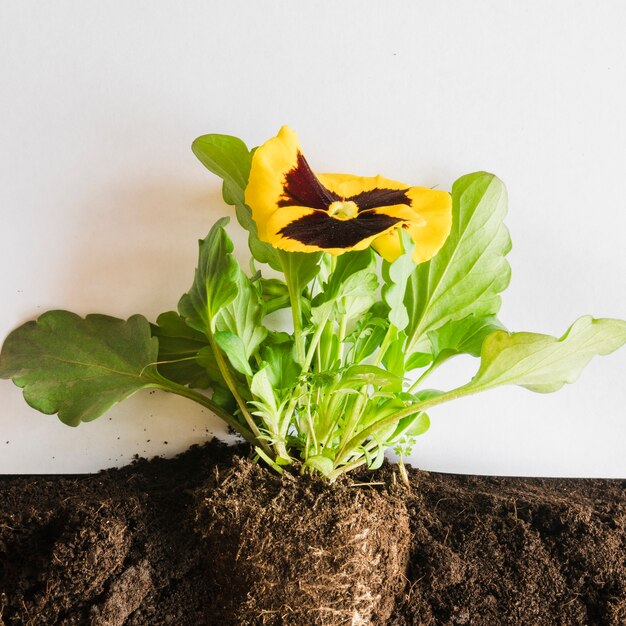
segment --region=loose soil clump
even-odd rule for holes
[[[394,607],[396,597],[405,587],[410,541],[408,517],[404,500],[388,490],[380,492],[366,484],[355,485],[347,476],[331,488],[322,479],[284,480],[241,458],[214,489],[199,489],[198,528],[216,559],[215,581],[224,602],[223,623],[230,619],[239,624],[350,624],[357,626],[368,624],[386,624]]]
[[[387,465],[374,473],[353,474],[331,486],[314,479],[287,480],[240,458],[246,451],[214,442],[170,460],[139,461],[127,467],[84,476],[1,477],[0,482],[0,626],[76,625],[109,626],[224,626],[246,624],[407,626],[412,625],[623,625],[626,621],[626,482],[614,480],[532,479],[457,476],[409,470],[410,489],[400,485],[394,467]]]

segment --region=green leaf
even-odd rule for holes
[[[35,321],[28,322],[11,333],[4,343],[0,357],[0,378],[11,378],[16,385],[22,388],[25,400],[32,407],[46,414],[58,413],[59,419],[68,425],[77,426],[80,422],[96,419],[114,405],[141,389],[159,386],[161,379],[154,364],[158,357],[158,340],[151,336],[150,325],[143,316],[135,315],[126,321],[103,315],[89,315],[84,319],[74,313],[58,310],[46,312]]]
[[[405,358],[406,351],[405,350],[406,336],[404,332],[395,331],[395,336],[389,345],[383,357],[383,363],[387,369],[395,375],[401,380],[404,376],[406,371]],[[401,384],[398,390],[401,391]]]
[[[334,391],[345,389],[352,390],[368,385],[384,388],[391,386],[395,387],[402,379],[390,372],[381,368],[371,365],[354,365],[349,367],[344,371],[339,379],[333,386]]]
[[[228,186],[228,193],[233,194],[229,199],[243,202],[245,186],[247,186],[252,159],[251,154],[246,145],[242,140],[236,137],[222,134],[210,134],[196,138],[192,145],[192,150],[205,167],[222,179]]]
[[[221,310],[216,325],[217,330],[221,332],[227,332],[236,336],[241,343],[236,346],[238,365],[231,361],[238,371],[251,375],[250,367],[245,365],[256,352],[267,335],[267,330],[262,323],[263,312],[259,294],[249,279],[242,271],[238,269],[235,287],[237,291],[236,298]],[[228,339],[229,344],[234,348],[233,339]],[[231,354],[226,352],[230,359]]]
[[[263,425],[263,429],[268,433],[270,438],[280,438],[280,424],[281,418],[285,416],[282,413],[283,405],[277,402],[275,391],[271,384],[269,376],[269,368],[266,364],[257,372],[253,376],[250,387],[251,392],[256,399],[249,403],[258,409],[252,414],[260,418]]]
[[[393,445],[404,437],[412,439],[426,432],[430,427],[430,420],[427,414],[422,412],[415,415],[411,415],[400,419],[394,432],[391,436],[389,445]]]
[[[278,393],[292,390],[299,378],[301,369],[295,359],[293,338],[290,336],[288,341],[277,343],[266,343],[263,347],[261,353],[261,357],[267,364],[267,376],[273,389]]]
[[[491,174],[480,172],[461,177],[452,187],[453,207],[453,220],[451,233],[439,253],[428,262],[420,264],[410,278],[405,299],[410,321],[406,330],[408,338],[407,353],[429,351],[428,333],[437,329],[452,320],[460,320],[472,314],[480,318],[498,313],[501,302],[499,294],[508,286],[510,279],[510,267],[505,258],[511,247],[510,237],[503,221],[507,208],[506,191],[502,182]]]
[[[607,355],[626,343],[626,321],[615,319],[594,319],[589,315],[577,320],[561,338],[540,334],[521,332],[510,334],[504,331],[497,331],[488,336],[483,345],[480,368],[470,383],[461,389],[471,393],[507,384],[519,385],[536,392],[552,392],[577,379],[583,369],[595,355]]]
[[[264,366],[259,371],[255,373],[252,379],[250,388],[253,395],[260,399],[262,403],[268,407],[272,408],[275,413],[277,410],[277,404],[273,388],[268,375],[268,366]]]
[[[428,332],[428,337],[431,344],[433,360],[439,363],[453,356],[460,354],[468,354],[476,357],[480,356],[483,343],[486,337],[493,332],[499,330],[507,330],[494,315],[481,318],[471,315],[461,320],[451,320],[436,330]]]
[[[189,327],[178,313],[172,311],[160,314],[156,324],[151,324],[151,334],[159,340],[158,370],[165,377],[180,384],[203,389],[212,386],[225,384],[205,335]],[[198,354],[204,350],[208,350],[211,358],[205,358],[202,365],[198,360]]]
[[[277,279],[266,279],[262,277],[258,279],[260,290],[260,294],[263,306],[263,316],[268,315],[277,310],[290,307],[290,302],[289,293],[287,285],[284,281]]]
[[[178,305],[178,310],[189,326],[205,334],[215,332],[218,313],[235,299],[238,292],[238,277],[240,270],[237,263],[231,254],[233,250],[233,244],[224,229],[230,219],[222,218],[215,223],[205,239],[199,242],[199,259],[195,274],[194,281],[188,293],[182,296]]]
[[[404,330],[410,321],[404,301],[408,280],[415,270],[416,266],[413,260],[414,245],[409,235],[403,229],[399,229],[402,249],[402,253],[392,264],[383,259],[382,266],[382,274],[384,282],[382,289],[382,296],[384,301],[389,307],[389,321],[399,330]]]
[[[430,364],[433,360],[433,355],[430,353],[419,352],[415,352],[406,360],[405,365],[406,372],[409,372],[415,369],[425,367]]]
[[[207,169],[223,179],[223,198],[226,203],[235,206],[238,221],[249,233],[249,247],[252,254],[259,262],[267,263],[276,270],[280,270],[280,264],[276,249],[269,244],[258,239],[257,227],[252,217],[251,210],[245,203],[245,189],[248,183],[249,174],[252,160],[252,154],[243,141],[233,136],[217,134],[211,134],[199,137],[192,143],[192,149],[194,153]]]
[[[229,331],[217,331],[214,336],[217,343],[221,349],[227,356],[230,362],[237,371],[251,377],[253,373],[246,355],[246,348],[240,337]]]
[[[353,331],[346,338],[346,343],[353,343],[350,355],[349,362],[356,363],[360,363],[372,354],[375,350],[379,348],[386,334],[389,322],[387,320],[372,314],[368,312],[366,316],[358,320]]]
[[[322,455],[315,455],[308,458],[304,464],[305,466],[310,467],[316,470],[321,474],[326,477],[330,476],[330,475],[333,470],[333,463],[332,459]]]
[[[312,253],[294,252],[290,252],[278,250],[278,256],[281,264],[281,268],[285,276],[287,285],[292,289],[295,294],[301,294],[307,286],[318,274],[320,270],[320,264],[321,252]]]
[[[328,282],[314,299],[312,303],[312,320],[315,325],[319,325],[332,318],[334,314],[346,315],[348,319],[353,319],[369,309],[376,300],[376,294],[378,287],[378,281],[375,271],[375,262],[372,250],[368,249],[363,251],[345,253],[337,258],[335,269],[330,275]]]

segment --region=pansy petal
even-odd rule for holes
[[[413,187],[408,190],[407,194],[410,199],[412,209],[424,222],[420,225],[414,222],[410,224],[407,229],[416,246],[413,258],[417,264],[429,260],[440,250],[449,234],[452,223],[452,198],[448,192],[419,187]],[[388,261],[394,261],[401,253],[400,240],[396,228],[373,240],[372,247]]]
[[[381,176],[362,177],[345,174],[314,175],[303,155],[296,134],[285,125],[277,135],[258,148],[254,153],[245,199],[252,211],[252,216],[257,225],[259,238],[281,249],[311,252],[323,250],[336,255],[351,250],[361,250],[372,244],[386,258],[392,259],[398,256],[400,249],[397,227],[401,225],[408,230],[417,245],[415,260],[419,262],[432,257],[443,244],[451,227],[451,203],[449,193],[414,187]]]
[[[338,198],[324,187],[311,170],[302,153],[297,136],[289,127],[283,125],[277,136],[267,141],[254,152],[248,184],[245,193],[245,200],[252,211],[252,216],[257,225],[260,239],[267,241],[266,225],[273,213],[281,207],[296,206],[303,206],[315,209],[325,210],[329,204]]]
[[[325,187],[339,196],[345,198],[358,195],[363,192],[379,189],[406,190],[410,186],[378,175],[373,177],[366,177],[347,174],[317,174],[318,179]]]
[[[366,212],[352,219],[338,219],[323,211],[291,206],[282,208],[274,213],[267,224],[268,241],[274,246],[283,250],[308,252],[323,251],[336,255],[355,250],[361,250],[367,248],[375,238],[405,222],[401,218],[371,211]]]
[[[379,214],[384,214],[393,217],[395,217],[409,225],[422,226],[426,225],[425,219],[418,213],[408,205],[398,204],[399,205],[384,206],[366,211],[368,212],[373,212]]]

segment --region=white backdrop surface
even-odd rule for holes
[[[173,307],[192,282],[197,242],[217,218],[231,212],[221,201],[219,181],[197,163],[189,144],[198,135],[211,132],[235,134],[254,146],[273,135],[284,122],[296,129],[313,169],[386,176],[411,183],[448,189],[459,175],[484,168],[503,178],[509,190],[513,277],[499,318],[511,329],[561,334],[580,314],[626,318],[626,200],[621,186],[626,174],[626,3],[620,1],[417,1],[275,1],[102,2],[58,0],[53,3],[5,0],[0,5],[0,337],[49,308],[65,308],[81,314],[100,312],[124,318],[140,311],[150,319]],[[551,395],[537,395],[520,388],[504,388],[432,409],[432,426],[415,447],[412,462],[423,469],[482,474],[626,477],[626,350],[593,361],[576,384]],[[135,455],[171,455],[223,431],[217,419],[191,403],[159,393],[140,393],[94,422],[72,429],[25,406],[19,388],[0,380],[0,473],[83,472],[126,463]],[[433,378],[433,386],[444,388],[468,379],[477,362],[461,359]],[[235,222],[230,226],[242,261],[246,261],[245,238]]]

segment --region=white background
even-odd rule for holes
[[[198,164],[189,143],[200,134],[219,132],[241,136],[251,147],[265,141],[285,122],[297,131],[313,169],[371,175],[377,173],[409,183],[449,189],[456,177],[481,168],[503,178],[509,189],[513,276],[500,316],[508,328],[560,334],[581,314],[626,318],[626,195],[623,188],[626,171],[626,3],[620,1],[356,1],[78,1],[34,2],[4,0],[0,5],[0,268],[0,337],[51,307],[126,317],[138,311],[151,318],[173,307],[192,282],[197,242],[217,218],[231,211],[220,202],[219,181]],[[414,463],[426,469],[467,473],[625,477],[626,471],[626,351],[593,361],[577,383],[551,395],[537,395],[520,388],[505,388],[432,409],[432,427],[414,449]],[[222,430],[215,419],[184,399],[140,393],[96,421],[73,429],[28,408],[11,382],[0,381],[0,472],[83,472],[128,462],[134,453],[171,455]],[[432,383],[442,387],[466,380],[476,364],[461,360]],[[230,232],[243,244],[235,223]]]

